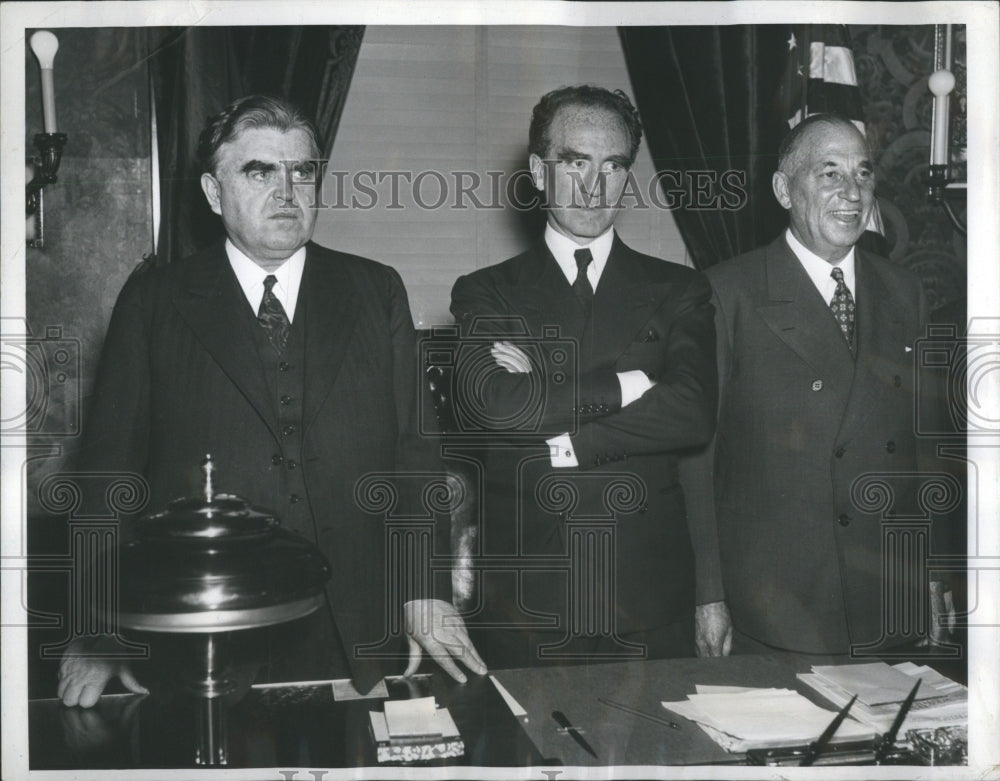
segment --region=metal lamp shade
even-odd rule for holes
[[[328,561],[310,541],[281,527],[275,515],[250,505],[238,496],[222,494],[212,496],[209,484],[205,499],[188,498],[171,501],[166,510],[140,520],[135,538],[121,547],[121,596],[119,600],[119,626],[144,631],[179,633],[209,633],[255,628],[294,620],[309,614],[323,604],[323,590],[332,573]]]

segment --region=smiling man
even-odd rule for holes
[[[926,573],[883,543],[883,518],[869,496],[856,491],[867,475],[897,475],[892,513],[919,516],[914,483],[930,461],[925,446],[914,433],[916,340],[924,334],[927,311],[919,280],[904,268],[855,247],[869,223],[875,200],[874,167],[866,140],[846,118],[818,114],[797,125],[782,142],[772,191],[790,216],[790,228],[771,245],[708,269],[716,310],[720,390],[719,420],[714,442],[681,467],[693,526],[703,538],[698,566],[697,642],[700,655],[720,655],[735,650],[761,652],[770,647],[810,653],[843,654],[863,646],[922,640],[928,600],[935,615],[945,612],[942,584],[919,585]],[[942,640],[946,630],[935,624],[932,636]]]
[[[139,473],[149,482],[151,510],[160,510],[170,499],[199,493],[198,466],[205,453],[213,454],[220,488],[277,513],[284,526],[314,542],[333,565],[325,606],[309,617],[277,629],[265,651],[270,675],[281,680],[350,678],[365,692],[386,672],[403,673],[399,662],[382,665],[357,657],[355,646],[382,642],[386,629],[388,585],[401,577],[386,556],[385,527],[356,504],[355,485],[364,475],[440,469],[434,448],[420,437],[415,335],[405,290],[397,271],[373,261],[323,248],[310,241],[316,222],[318,144],[313,124],[289,104],[262,95],[240,98],[210,120],[200,136],[201,185],[211,209],[221,217],[228,239],[169,266],[142,265],[126,282],[112,315],[82,445],[81,468],[86,471]],[[404,605],[412,671],[426,649],[455,679],[466,680],[452,656],[476,672],[486,672],[450,603],[425,596]],[[101,657],[102,637],[70,647],[61,664],[58,694],[66,705],[93,706],[108,680],[117,675],[131,691],[143,690],[127,665]]]
[[[470,382],[462,384],[464,409],[478,410],[492,436],[485,463],[486,491],[480,530],[486,569],[482,574],[482,610],[470,619],[470,632],[490,666],[528,666],[548,663],[693,655],[693,557],[676,464],[679,450],[705,443],[713,432],[716,398],[713,317],[707,280],[692,269],[638,253],[627,246],[613,229],[627,175],[639,148],[641,129],[637,113],[624,93],[593,86],[561,87],[543,97],[534,109],[529,134],[529,165],[535,187],[545,195],[546,232],[522,255],[457,279],[450,309],[474,348],[467,351]]]

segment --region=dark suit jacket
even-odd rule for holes
[[[480,356],[470,355],[469,364],[493,368],[479,374],[462,403],[470,407],[481,403],[487,421],[498,421],[486,459],[487,494],[481,539],[486,556],[566,556],[567,522],[589,518],[615,527],[616,627],[619,633],[664,626],[692,609],[693,566],[683,499],[676,481],[676,451],[704,443],[712,434],[716,399],[713,323],[707,281],[694,270],[632,251],[617,236],[593,299],[593,314],[589,321],[544,241],[517,257],[457,279],[452,295],[452,310],[469,344],[482,344]],[[523,572],[519,605],[514,574],[490,573],[486,579],[484,616],[500,621],[519,620],[545,624],[539,614],[559,617],[557,627],[564,631],[568,585],[566,574]],[[493,366],[487,350],[495,337],[512,339],[540,358],[532,374],[510,374]],[[624,409],[616,373],[639,369],[654,375],[657,385]],[[545,439],[569,431],[580,468],[552,469]],[[559,338],[544,335],[555,327]]]
[[[914,512],[915,470],[923,463],[914,430],[916,340],[922,335],[927,310],[918,279],[908,271],[861,250],[856,251],[856,361],[827,306],[783,237],[770,245],[708,269],[716,310],[720,387],[719,421],[713,446],[681,467],[693,525],[707,537],[699,549],[719,555],[699,560],[698,603],[727,599],[736,628],[765,643],[804,652],[847,652],[849,645],[879,641],[882,633],[882,528],[879,490],[851,497],[855,481],[873,473],[899,473],[883,480],[893,493],[895,513]],[[895,584],[906,589],[914,584],[901,578]]]
[[[118,299],[108,331],[86,431],[82,460],[85,469],[131,470],[145,475],[150,484],[149,510],[160,510],[171,498],[200,494],[199,463],[206,452],[214,456],[216,491],[239,494],[252,503],[282,513],[290,498],[282,490],[280,451],[276,401],[269,395],[261,362],[250,329],[257,326],[221,244],[167,267],[142,266],[129,278]],[[385,528],[377,513],[366,513],[355,504],[355,482],[366,473],[433,469],[436,461],[419,435],[415,334],[404,287],[395,270],[369,260],[308,244],[297,310],[306,318],[302,466],[313,523],[293,530],[316,542],[333,567],[328,593],[337,625],[349,653],[352,644],[380,640],[384,634],[386,585]],[[366,681],[377,673],[369,670],[361,676]]]

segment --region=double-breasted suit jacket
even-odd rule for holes
[[[580,631],[628,634],[666,625],[692,610],[693,558],[676,467],[677,451],[706,442],[713,430],[716,395],[713,318],[706,279],[691,269],[635,252],[616,237],[596,290],[589,318],[544,242],[507,261],[459,278],[452,291],[452,311],[469,344],[482,344],[478,364],[473,349],[470,364],[493,366],[466,387],[462,405],[481,412],[493,434],[485,459],[486,488],[481,535],[483,556],[511,560],[509,571],[485,571],[481,612],[468,620],[567,632],[569,600],[594,606],[579,591],[602,592],[596,612],[574,616]],[[613,532],[613,560],[595,564],[586,572],[548,571],[531,566],[531,558],[570,556],[569,528],[587,522]],[[512,374],[492,365],[487,348],[496,339],[510,339],[535,357],[531,374]],[[617,372],[644,370],[657,384],[624,409]],[[580,467],[553,468],[546,439],[568,432]]]
[[[782,236],[768,246],[708,269],[716,312],[720,382],[719,422],[713,445],[681,466],[693,526],[705,537],[698,550],[718,554],[699,559],[699,602],[727,600],[736,629],[770,645],[806,652],[845,653],[850,646],[881,642],[884,627],[905,620],[891,612],[906,593],[913,603],[914,571],[882,543],[885,516],[920,515],[915,503],[924,447],[914,432],[916,340],[923,334],[926,312],[919,280],[909,272],[867,252],[856,249],[856,323],[854,356],[829,308]],[[893,495],[892,508],[884,507],[882,484]]]
[[[113,311],[86,428],[81,464],[88,469],[137,471],[150,481],[149,509],[158,510],[170,499],[200,493],[199,463],[207,452],[214,458],[216,490],[240,495],[252,503],[276,511],[284,525],[314,541],[331,562],[333,575],[327,591],[335,622],[350,658],[352,645],[379,641],[386,631],[387,562],[384,524],[355,501],[355,485],[364,474],[434,469],[434,455],[420,436],[415,336],[405,290],[397,273],[389,267],[309,243],[289,345],[299,346],[276,364],[279,370],[299,374],[302,398],[276,394],[261,359],[256,321],[221,244],[167,267],[141,266],[127,281]],[[354,672],[366,683],[378,674],[378,665]]]

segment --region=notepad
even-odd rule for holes
[[[376,745],[378,762],[419,762],[448,757],[455,757],[464,755],[464,743],[452,717],[447,708],[438,708],[434,696],[404,700],[391,700],[384,703],[384,711],[373,711],[369,713],[372,732]]]

